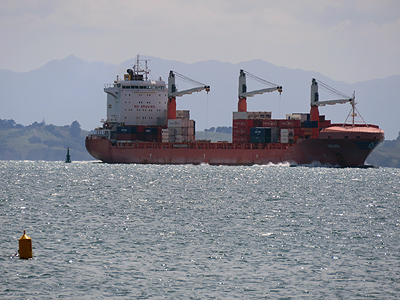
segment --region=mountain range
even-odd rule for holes
[[[142,56],[148,63],[151,79],[163,78],[166,82],[170,69],[211,87],[211,91],[191,94],[177,99],[177,109],[187,109],[191,111],[191,118],[196,121],[196,130],[202,130],[214,126],[232,126],[232,112],[237,110],[239,69],[242,69],[258,77],[283,86],[283,94],[276,92],[250,97],[247,101],[249,111],[272,111],[272,118],[285,118],[286,114],[297,112],[309,112],[311,78],[315,78],[349,96],[355,91],[358,109],[366,123],[377,124],[386,132],[386,139],[392,140],[398,136],[400,126],[397,122],[400,109],[400,103],[397,89],[400,85],[400,75],[354,83],[346,83],[342,81],[336,81],[316,72],[282,67],[260,60],[247,61],[235,64],[211,60],[188,64],[183,62],[164,60],[156,57]],[[20,73],[7,70],[0,70],[0,102],[1,106],[0,119],[11,119],[26,126],[36,121],[44,121],[48,124],[61,125],[78,121],[84,130],[90,130],[100,125],[100,120],[106,118],[106,95],[103,90],[105,84],[113,82],[118,74],[121,79],[127,68],[132,68],[136,58],[114,65],[98,62],[86,62],[72,55],[60,60],[54,60],[37,69],[28,72]],[[319,112],[336,123],[344,122],[350,111],[350,104],[343,104],[334,106],[321,107]],[[253,81],[248,77],[247,82],[248,90],[258,89],[264,87],[259,81]],[[339,98],[320,89],[320,99],[325,100]],[[191,87],[190,83],[176,81],[179,90]]]

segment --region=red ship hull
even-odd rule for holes
[[[295,144],[267,144],[233,143],[205,143],[199,142],[177,143],[163,143],[128,141],[111,143],[108,139],[97,138],[88,136],[86,140],[86,148],[93,157],[107,163],[167,164],[200,164],[204,163],[212,165],[243,165],[288,163],[301,165],[318,163],[325,165],[336,165],[345,167],[362,166],[370,153],[384,138],[384,132],[377,128],[365,127],[361,130],[347,129],[336,127],[321,130],[319,138],[309,139],[299,139]]]

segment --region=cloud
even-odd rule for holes
[[[119,63],[140,53],[163,58],[191,62],[212,59],[231,62],[238,62],[253,59],[262,59],[281,66],[318,71],[336,79],[355,81],[398,74],[400,67],[397,56],[400,51],[400,2],[395,0],[358,0],[354,1],[334,0],[321,1],[315,0],[294,1],[290,0],[272,1],[258,0],[186,1],[180,0],[160,1],[105,0],[63,1],[37,0],[33,1],[3,1],[0,22],[0,34],[3,55],[0,59],[0,69],[11,69],[23,72],[40,66],[50,60],[62,58],[72,54],[87,60]]]

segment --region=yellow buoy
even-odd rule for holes
[[[31,258],[33,257],[32,252],[32,239],[28,236],[26,234],[24,229],[24,233],[23,235],[19,240],[19,257],[22,259],[26,259]]]

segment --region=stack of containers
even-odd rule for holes
[[[293,119],[278,120],[278,125],[280,129],[280,142],[283,143],[293,143],[296,141],[300,134],[301,120],[299,119],[295,119],[291,118]]]
[[[150,140],[148,141],[158,140],[159,133],[157,132],[158,128],[156,127],[150,127],[142,126],[138,125],[140,126],[121,126],[117,127],[117,140],[135,141],[136,140],[141,141]]]
[[[135,126],[120,126],[122,127],[117,127],[117,140],[122,141],[129,141],[136,140],[137,138],[137,127]]]
[[[146,127],[144,133],[144,140],[148,142],[159,142],[161,139],[161,127]]]
[[[232,142],[235,143],[246,143],[250,142],[250,130],[253,126],[253,119],[249,119],[248,116],[248,112],[233,112],[233,121]]]
[[[233,112],[233,127],[232,142],[237,143],[247,143],[251,142],[251,128],[266,127],[275,127],[273,126],[267,126],[262,123],[271,119],[271,112],[265,111],[257,111],[255,112]],[[262,139],[261,137],[255,138],[253,139]],[[261,136],[266,131],[262,131]]]
[[[184,119],[171,119],[169,120],[168,121],[168,130],[169,142],[188,142],[193,141],[195,136],[194,132],[195,124],[194,120]]]
[[[163,128],[161,131],[161,140],[163,143],[167,143],[170,142],[169,135],[169,129],[167,128]]]
[[[280,142],[283,143],[294,143],[294,128],[281,128],[280,131]]]
[[[305,136],[311,136],[316,132],[318,131],[318,121],[304,121],[303,124]]]
[[[140,125],[138,126],[136,126],[137,134],[137,138],[136,140],[144,141],[145,139],[145,128],[147,127]]]
[[[253,143],[274,143],[278,142],[279,132],[278,127],[252,127],[250,131],[250,142]]]
[[[262,124],[263,120],[267,120],[271,119],[272,112],[262,111],[257,111],[255,112],[248,112],[247,115],[248,119],[254,120],[253,121],[253,127],[264,127]]]
[[[325,117],[325,115],[320,115],[319,118],[319,127],[321,128],[325,128],[330,126],[331,125],[331,121],[330,120],[326,120]]]

